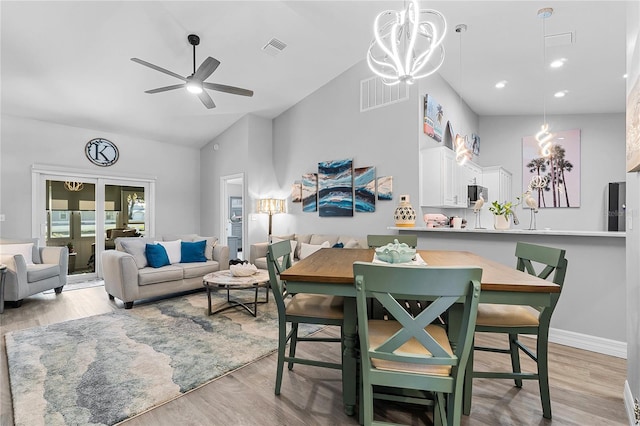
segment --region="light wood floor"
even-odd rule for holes
[[[170,402],[124,422],[123,426],[172,425],[357,425],[357,419],[343,415],[340,371],[297,365],[292,372],[285,369],[281,396],[273,395],[276,359],[273,354],[264,358]],[[525,381],[523,388],[517,390],[510,381],[479,379],[475,381],[471,416],[462,418],[462,425],[539,425],[628,425],[622,397],[626,370],[625,360],[558,345],[550,344],[550,373],[553,422],[542,418],[537,382]],[[109,312],[123,306],[109,301],[102,287],[53,294],[39,295],[26,299],[22,307],[17,309],[7,309],[0,316],[1,342],[0,353],[0,426],[13,425],[4,336],[5,332]],[[377,417],[412,425],[430,425],[430,418],[423,411],[384,403],[376,403]],[[311,352],[316,356],[332,360],[339,360],[339,353],[336,343],[315,344],[308,350],[309,344],[301,343],[299,347],[300,354]],[[508,356],[482,353],[476,353],[475,368],[509,368]],[[494,337],[480,334],[477,338],[479,343],[494,343]],[[329,328],[322,333],[336,336],[339,330]],[[532,363],[523,358],[523,368],[531,367]]]

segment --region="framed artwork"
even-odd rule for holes
[[[430,95],[424,95],[424,127],[422,131],[437,142],[442,142],[444,125],[443,124],[444,114],[442,106]]]
[[[349,216],[353,216],[354,207],[353,186],[353,159],[327,161],[318,163],[318,204],[319,216],[324,217]]]
[[[580,207],[581,181],[581,169],[580,164],[581,148],[580,129],[554,132],[553,144],[551,148],[551,155],[547,157],[542,156],[535,136],[528,136],[523,138],[523,161],[522,165],[523,187],[523,193],[530,189],[540,208]]]
[[[303,212],[317,212],[317,203],[318,185],[317,187],[318,178],[316,173],[307,173],[302,176],[301,188],[302,194],[302,202]]]
[[[471,153],[472,151],[473,155],[478,156],[480,152],[480,138],[478,134],[472,133],[470,140],[468,140],[468,144],[467,148]]]
[[[377,178],[377,188],[378,200],[392,200],[392,186],[393,176],[385,176]]]
[[[355,212],[375,212],[376,190],[376,175],[374,166],[368,166],[370,167],[354,168],[354,183],[355,205]]]
[[[445,127],[445,131],[443,137],[443,145],[453,150],[454,148],[454,143],[456,136],[451,121],[447,121],[447,123]]]
[[[635,172],[640,171],[640,75],[636,80],[627,100],[626,115],[626,166],[627,172]]]
[[[291,199],[293,203],[298,203],[302,202],[302,182],[300,181],[294,181],[291,188]]]

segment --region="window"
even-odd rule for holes
[[[49,227],[48,238],[70,238],[71,234],[71,211],[54,210],[49,212]]]

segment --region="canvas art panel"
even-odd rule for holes
[[[636,80],[627,100],[626,115],[626,166],[627,172],[635,172],[640,171],[640,75]]]
[[[534,135],[523,137],[523,161],[522,165],[523,187],[522,194],[530,189],[533,197],[540,208],[580,207],[581,187],[581,166],[580,162],[581,150],[580,129],[555,131],[550,157],[543,157]]]
[[[392,184],[393,180],[392,176],[385,176],[377,178],[377,188],[378,200],[392,200]]]
[[[354,168],[354,183],[355,205],[355,212],[375,212],[376,190],[376,174],[374,166]]]
[[[317,182],[318,181],[316,173],[307,173],[302,176],[302,202],[303,212],[317,212]]]
[[[473,155],[478,156],[480,152],[480,138],[478,134],[472,133],[471,137],[468,141],[468,145],[467,148],[471,153],[472,151]]]
[[[354,207],[353,188],[353,159],[345,159],[341,160],[327,161],[318,163],[318,204],[319,216],[324,217],[347,216],[353,216]]]
[[[300,181],[294,181],[291,188],[291,199],[293,203],[298,203],[302,202],[302,182]]]
[[[442,142],[443,136],[444,124],[443,126],[444,112],[442,106],[430,95],[424,95],[424,133],[426,134],[438,142]]]

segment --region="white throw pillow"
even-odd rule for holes
[[[169,260],[171,264],[180,263],[181,259],[181,240],[177,240],[175,241],[155,241],[156,244],[162,245],[165,249],[167,253]]]
[[[359,242],[354,239],[350,239],[344,246],[344,248],[360,248]]]
[[[295,249],[297,245],[297,241],[290,239],[290,244],[291,248],[290,259],[292,265],[294,261],[294,257]],[[278,237],[272,236],[271,241],[273,243],[281,242],[286,240]]]
[[[315,245],[303,243],[301,243],[300,258],[300,259],[304,259],[322,248],[330,248],[331,246],[329,242],[330,241],[326,241],[319,245]]]
[[[11,255],[15,255],[19,254],[23,256],[27,265],[31,265],[35,263],[33,263],[32,252],[34,244],[32,243],[26,243],[22,244],[4,244],[0,245],[0,255],[4,255],[6,254]]]

